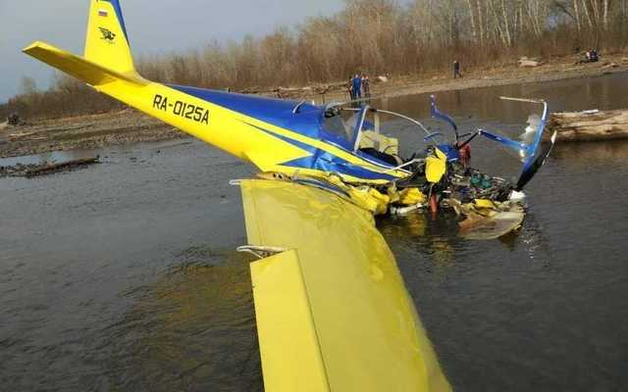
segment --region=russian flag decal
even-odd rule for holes
[[[108,11],[104,10],[100,9],[102,10],[99,10],[98,14],[100,15],[98,16],[104,17],[108,17]]]

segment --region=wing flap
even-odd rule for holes
[[[317,188],[279,181],[248,180],[241,183],[249,244],[257,246],[270,246],[291,250],[261,262],[252,266],[260,345],[265,383],[267,392],[302,390],[305,386],[298,380],[316,380],[320,391],[374,391],[397,390],[445,391],[451,389],[440,368],[433,349],[422,326],[391,252],[375,225],[371,214],[331,193]],[[317,356],[321,361],[324,372],[315,365]],[[307,339],[316,338],[316,345]]]
[[[295,250],[291,250],[251,264],[251,268],[257,325],[266,391],[329,391],[328,382],[307,295],[297,254]]]

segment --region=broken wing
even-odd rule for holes
[[[254,298],[265,387],[266,392],[291,391],[449,391],[450,387],[442,371],[407,291],[391,251],[376,228],[371,214],[329,191],[282,181],[246,180],[241,183],[249,245],[270,247],[285,250],[251,265]]]

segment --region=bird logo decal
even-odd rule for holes
[[[101,38],[104,40],[111,43],[113,42],[116,36],[116,34],[105,28],[101,27],[99,27],[99,29],[103,37]]]

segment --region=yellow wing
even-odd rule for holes
[[[326,190],[280,181],[248,180],[241,183],[249,244],[253,246],[270,247],[283,252],[251,264],[252,278],[265,388],[267,392],[297,391],[447,391],[451,389],[442,371],[407,291],[391,251],[376,228],[371,214]]]

